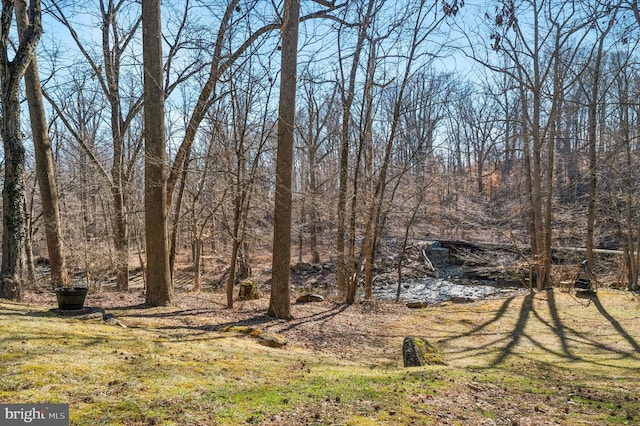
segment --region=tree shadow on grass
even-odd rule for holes
[[[497,322],[502,319],[508,310],[515,297],[512,296],[506,299],[500,307],[496,313],[494,317],[469,331],[443,340],[444,341],[459,339],[479,334],[482,331],[488,327],[492,324]]]
[[[547,291],[547,301],[550,314],[552,318],[552,324],[548,323],[538,315],[537,316],[540,321],[548,326],[557,337],[559,338],[563,355],[572,360],[578,360],[579,358],[573,352],[567,334],[567,328],[563,322],[559,314],[557,304],[555,298],[554,291],[552,290]]]
[[[498,357],[491,364],[492,367],[502,363],[514,350],[520,341],[524,334],[524,330],[528,321],[530,315],[533,310],[533,294],[528,294],[524,297],[517,322],[510,334],[510,338],[508,343],[502,350]]]
[[[590,352],[594,349],[625,357],[637,355],[640,351],[640,345],[604,307],[596,295],[590,299],[601,315],[606,318],[616,332],[626,340],[634,351],[628,352],[600,340],[588,331],[568,326],[564,322],[553,291],[549,289],[546,293],[546,298],[550,320],[545,318],[545,310],[536,309],[534,303],[534,295],[525,296],[519,311],[517,321],[509,333],[508,342],[501,348],[498,356],[491,362],[490,366],[495,367],[501,364],[510,356],[520,354],[517,349],[524,338],[544,352],[572,362],[580,361],[595,364],[602,363],[592,357],[584,357],[579,355],[581,350]],[[549,341],[545,341],[543,335],[546,331],[542,329],[532,333],[525,330],[529,321],[535,320],[548,329],[557,337],[561,350],[555,350]],[[495,341],[490,344],[495,346],[501,341]]]
[[[627,341],[636,353],[640,353],[640,346],[638,343],[624,328],[604,307],[600,301],[597,296],[592,299],[595,306],[599,312],[612,326],[617,332],[621,336]]]
[[[167,318],[194,315],[192,316],[210,314],[217,312],[215,309],[195,308],[187,308],[178,310],[154,312],[147,311],[153,307],[143,304],[139,305],[119,307],[104,309],[110,312],[122,312],[126,317],[139,318]]]
[[[299,318],[295,318],[287,322],[287,326],[281,329],[281,331],[285,331],[292,330],[306,323],[315,322],[325,322],[333,318],[346,310],[349,305],[336,305],[330,309],[315,313]],[[217,325],[216,328],[223,328],[229,326],[248,326],[280,323],[281,321],[265,314],[264,314],[249,318]]]
[[[476,356],[480,352],[492,352],[496,346],[507,340],[507,337],[499,337],[491,341],[488,335],[497,334],[490,329],[493,324],[498,324],[504,319],[516,297],[512,296],[504,300],[494,315],[486,321],[463,333],[455,334],[445,331],[445,337],[439,340],[439,344],[444,345],[459,340],[464,341],[471,338],[484,336],[482,345],[474,345],[464,349],[457,349],[456,353],[460,358],[464,358],[468,355]]]
[[[444,330],[445,337],[438,342],[455,348],[452,352],[461,361],[469,363],[469,358],[479,358],[488,359],[488,368],[498,367],[511,357],[527,358],[535,362],[545,363],[548,355],[555,357],[561,362],[572,364],[579,362],[610,367],[629,368],[618,364],[611,364],[612,359],[635,358],[640,357],[640,345],[634,336],[612,315],[607,311],[597,297],[592,299],[592,309],[586,310],[590,305],[577,305],[560,298],[552,289],[543,293],[529,294],[523,297],[512,297],[505,300],[493,315],[468,331],[453,333]],[[588,325],[594,321],[598,322],[593,306],[609,322],[596,330]],[[621,348],[613,339],[602,339],[603,335],[619,335],[629,344],[630,349]],[[515,306],[513,302],[521,298],[521,306]],[[585,316],[583,321],[580,316],[581,310]]]

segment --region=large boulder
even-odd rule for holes
[[[436,348],[425,339],[412,336],[408,336],[404,338],[403,345],[403,355],[404,367],[415,367],[429,365],[446,365],[446,363]]]
[[[275,348],[279,348],[284,346],[287,342],[285,338],[281,335],[276,333],[267,332],[263,332],[255,336],[257,341],[262,345]]]

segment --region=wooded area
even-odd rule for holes
[[[466,239],[528,247],[526,262],[539,291],[561,281],[551,260],[554,246],[584,247],[589,268],[597,269],[594,252],[598,248],[622,250],[617,283],[637,291],[640,271],[640,103],[639,31],[640,11],[636,1],[494,0],[476,4],[455,0],[258,1],[246,0],[164,2],[117,0],[73,1],[3,0],[0,35],[0,81],[2,85],[3,194],[2,297],[17,300],[23,288],[38,282],[36,264],[50,266],[50,286],[58,287],[81,281],[90,286],[115,276],[118,291],[128,291],[130,271],[139,265],[144,272],[148,305],[172,304],[174,296],[172,281],[180,255],[192,262],[193,289],[201,290],[203,268],[224,274],[230,308],[236,281],[250,277],[256,258],[272,253],[271,316],[290,318],[289,278],[291,261],[335,262],[338,295],[352,305],[362,283],[365,298],[371,298],[378,252],[392,239],[400,259],[413,240]],[[27,99],[29,114],[21,113],[21,98]]]

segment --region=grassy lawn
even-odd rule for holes
[[[262,346],[250,337],[202,326],[209,319],[190,317],[191,328],[163,322],[181,308],[121,309],[117,315],[129,328],[105,324],[101,321],[55,317],[46,307],[0,301],[0,403],[70,403],[71,425],[229,425],[252,424],[277,425],[568,424],[640,424],[640,301],[630,293],[600,291],[598,299],[589,300],[556,291],[466,304],[452,304],[420,310],[404,310],[380,331],[375,326],[379,313],[353,318],[364,331],[371,329],[372,339],[359,342],[341,352],[316,350],[295,340],[295,335],[287,335],[285,323],[278,323],[289,344],[281,349]],[[404,336],[408,334],[424,336],[439,347],[449,365],[404,369],[399,351]],[[339,311],[335,316],[350,316],[349,308]]]

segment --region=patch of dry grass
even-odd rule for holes
[[[72,425],[145,425],[152,424],[207,425],[262,424],[267,425],[532,424],[632,424],[640,422],[640,304],[636,295],[619,292],[600,292],[598,299],[588,300],[555,291],[466,304],[452,304],[414,311],[392,304],[345,307],[328,302],[294,307],[294,321],[278,321],[264,316],[266,300],[242,304],[231,310],[221,309],[217,294],[183,295],[181,306],[147,309],[116,293],[94,295],[92,300],[117,315],[128,328],[53,316],[44,305],[0,302],[0,402],[69,402]],[[450,366],[403,369],[400,351],[404,335],[424,336],[439,347]],[[246,325],[282,334],[289,342],[282,350],[262,346],[250,337],[220,331],[228,325]]]

